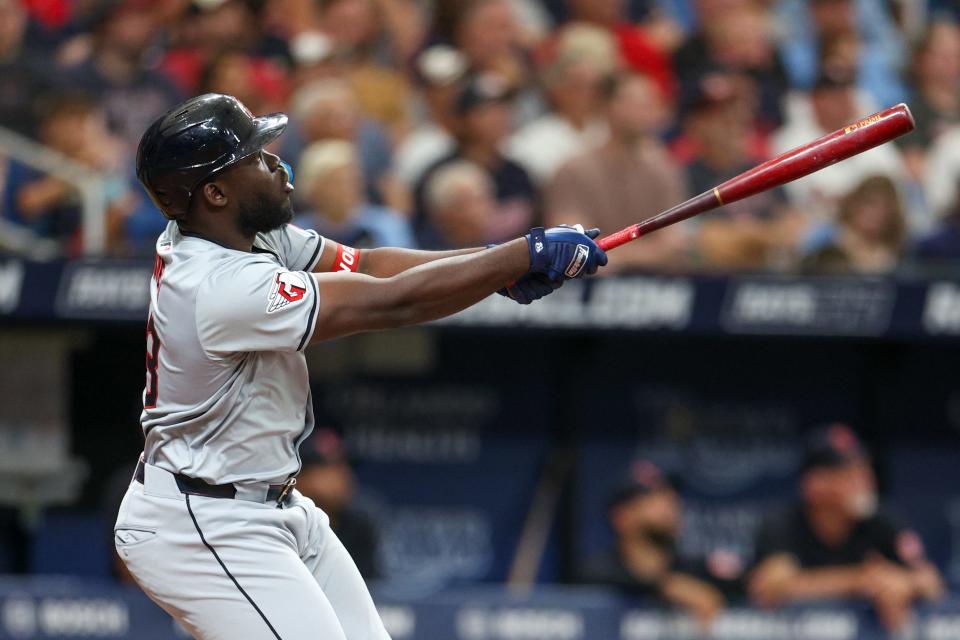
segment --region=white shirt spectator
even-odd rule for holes
[[[451,135],[444,129],[434,124],[426,124],[412,131],[403,141],[394,154],[394,170],[396,175],[406,184],[411,187],[417,184],[426,169],[440,159],[452,153],[454,146],[454,141]]]
[[[928,152],[925,174],[925,188],[930,210],[937,216],[942,216],[948,213],[956,206],[958,193],[958,181],[960,181],[960,126],[949,129],[943,133],[935,142]]]
[[[558,168],[569,159],[603,144],[608,137],[606,126],[600,121],[591,122],[581,130],[576,129],[568,120],[554,113],[548,113],[516,132],[508,142],[507,155],[525,168],[539,185],[547,183]]]

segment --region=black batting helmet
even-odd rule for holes
[[[215,173],[258,151],[281,134],[287,123],[287,115],[279,113],[255,118],[241,102],[232,96],[217,94],[205,94],[185,101],[155,121],[142,136],[138,149],[136,169],[138,178],[153,201],[168,219],[183,218],[189,210],[190,200],[195,190]]]

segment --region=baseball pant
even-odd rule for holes
[[[155,466],[145,465],[143,484],[133,481],[121,505],[115,530],[115,548],[142,590],[199,640],[314,640],[390,640],[367,589],[351,557],[331,529],[327,515],[296,490],[281,510],[274,504],[182,494],[173,475]]]

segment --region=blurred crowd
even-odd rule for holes
[[[139,136],[152,120],[185,97],[206,92],[233,94],[257,114],[286,110],[292,123],[274,149],[297,168],[297,223],[355,247],[387,245],[447,248],[501,242],[534,226],[578,222],[612,232],[681,202],[771,157],[904,100],[918,120],[915,133],[803,179],[623,246],[609,270],[765,270],[819,273],[883,273],[905,265],[960,260],[960,1],[932,0],[0,0],[0,126],[39,141],[61,159],[101,178],[109,255],[147,256],[165,222],[134,180],[133,161]],[[44,171],[0,144],[0,248],[14,249],[10,229],[57,241],[66,256],[82,254],[83,207],[76,182]]]

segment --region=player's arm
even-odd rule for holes
[[[606,254],[582,230],[565,228],[547,230],[535,229],[526,237],[484,250],[451,255],[423,263],[386,278],[345,271],[314,274],[320,301],[320,311],[312,338],[313,342],[364,331],[383,329],[427,322],[461,311],[528,273],[541,275],[553,282],[593,273],[607,262]]]
[[[489,250],[436,259],[402,271],[393,277],[381,278],[359,273],[339,272],[314,274],[320,301],[320,310],[311,343],[360,332],[398,327],[431,321],[460,311],[482,300],[509,282],[523,275],[530,267],[530,255],[526,239],[518,239]]]
[[[442,259],[473,254],[486,250],[482,248],[471,248],[448,251],[428,251],[399,248],[384,248],[359,250],[327,240],[313,270],[315,273],[340,272],[355,272],[382,278],[393,277],[407,270]],[[496,292],[522,304],[528,304],[551,293],[562,285],[563,280],[550,280],[542,274],[527,273],[518,278],[507,283]],[[592,240],[599,236],[599,229],[591,229],[585,232]],[[583,225],[577,225],[575,229],[583,233]]]
[[[313,270],[316,273],[325,273],[333,271],[352,271],[380,278],[389,278],[409,269],[441,259],[470,254],[485,250],[481,248],[472,248],[449,251],[429,251],[388,247],[383,248],[356,250],[327,239],[321,256]],[[356,261],[356,265],[344,263],[352,255]]]

